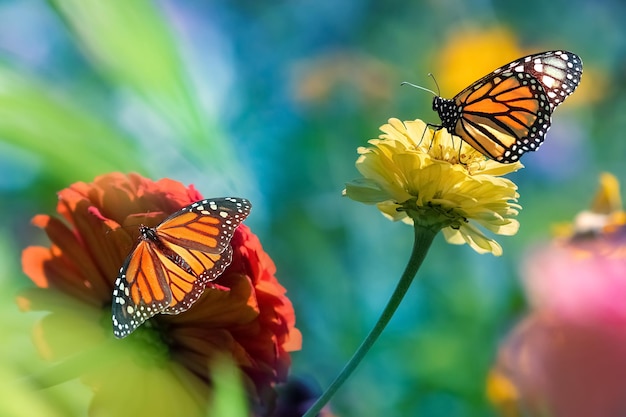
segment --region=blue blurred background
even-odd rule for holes
[[[588,206],[602,170],[625,179],[626,67],[625,3],[619,0],[491,1],[405,1],[309,0],[258,2],[50,0],[0,0],[0,164],[0,249],[1,322],[5,336],[0,353],[11,366],[37,360],[29,337],[36,314],[20,314],[14,302],[16,292],[33,284],[21,272],[20,253],[27,245],[48,243],[42,232],[29,224],[35,213],[54,213],[57,191],[76,181],[88,181],[110,171],[137,172],[154,179],[169,177],[197,187],[206,197],[228,195],[248,197],[255,205],[248,222],[278,266],[278,276],[294,304],[305,346],[293,355],[292,373],[326,387],[346,362],[376,320],[398,280],[410,252],[413,231],[406,225],[390,223],[375,209],[341,197],[344,183],[359,176],[354,166],[357,148],[379,134],[378,128],[391,117],[438,122],[427,93],[399,85],[403,80],[434,88],[429,72],[435,75],[443,96],[449,98],[480,76],[522,55],[552,49],[567,49],[583,57],[584,71],[580,89],[556,111],[548,138],[540,151],[524,158],[525,169],[510,177],[520,186],[521,229],[517,236],[500,238],[504,256],[478,255],[466,246],[449,246],[438,236],[410,292],[385,333],[331,405],[338,416],[430,416],[462,417],[495,415],[485,398],[485,380],[500,340],[523,313],[526,305],[516,277],[527,249],[550,236],[550,228]],[[83,415],[90,393],[76,383],[47,390],[42,410],[63,410],[60,415]]]

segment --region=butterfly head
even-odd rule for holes
[[[139,230],[140,234],[139,238],[143,240],[149,240],[154,242],[158,241],[158,238],[157,233],[155,229],[144,225],[143,224],[139,226]]]
[[[461,113],[459,108],[453,100],[446,99],[435,95],[432,106],[433,110],[437,112],[441,120],[442,124],[448,131],[453,132],[456,124],[459,118]]]

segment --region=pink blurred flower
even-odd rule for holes
[[[590,239],[576,239],[563,242],[557,241],[545,247],[536,248],[528,258],[523,268],[522,275],[529,300],[534,310],[550,310],[562,318],[581,323],[601,323],[626,326],[626,229],[623,227],[611,233],[606,233]]]
[[[522,269],[522,276],[532,311],[511,333],[500,348],[496,365],[488,380],[488,395],[502,415],[509,417],[519,416],[582,417],[621,417],[626,415],[626,223],[619,196],[617,179],[605,175],[601,182],[602,186],[590,211],[582,212],[576,219],[569,236],[558,239],[531,252]]]

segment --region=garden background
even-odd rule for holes
[[[41,363],[31,341],[32,325],[41,315],[20,313],[14,301],[20,290],[33,285],[21,271],[20,254],[27,245],[48,243],[43,233],[29,223],[34,214],[55,212],[56,192],[76,181],[88,181],[110,171],[137,172],[154,179],[168,177],[197,187],[206,198],[229,195],[250,198],[254,208],[247,221],[277,265],[277,275],[293,302],[304,348],[293,354],[292,375],[326,388],[373,325],[397,282],[410,252],[412,228],[385,220],[377,210],[341,197],[344,183],[359,176],[354,166],[357,147],[378,136],[378,128],[392,117],[438,123],[430,94],[399,85],[404,80],[437,90],[427,73],[433,73],[444,97],[450,98],[475,79],[520,56],[545,50],[564,49],[580,55],[585,66],[580,88],[556,112],[545,145],[522,160],[526,168],[509,177],[519,185],[521,229],[515,237],[499,237],[504,256],[479,255],[466,246],[451,246],[438,236],[413,286],[380,340],[331,404],[337,416],[481,417],[495,415],[485,397],[486,378],[500,342],[527,309],[518,274],[528,251],[551,237],[551,227],[570,220],[590,204],[601,172],[610,171],[623,181],[626,177],[626,35],[623,28],[626,4],[619,0],[491,1],[388,1],[328,0],[204,2],[68,0],[64,1],[4,0],[0,2],[0,217],[0,358],[0,373],[12,377]],[[38,403],[23,403],[24,416],[36,407],[52,415],[83,415],[92,393],[75,380],[37,393]]]

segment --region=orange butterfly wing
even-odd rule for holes
[[[163,222],[157,229],[157,234],[162,243],[174,254],[185,261],[184,269],[172,262],[175,267],[170,267],[170,278],[168,282],[173,297],[169,306],[161,312],[165,314],[177,314],[188,309],[195,300],[199,297],[207,283],[219,277],[226,267],[230,264],[232,256],[232,249],[229,244],[232,233],[222,225],[233,221],[228,219],[228,212],[222,210],[223,216],[211,216],[198,211],[188,211]]]
[[[533,92],[529,84],[524,84],[519,76],[512,75],[506,78],[499,77],[486,83],[479,89],[472,91],[467,91],[455,98],[456,103],[463,103],[463,114],[457,123],[454,133],[480,152],[495,159],[503,155],[517,143],[522,143],[524,139],[529,137],[533,128],[547,131],[550,124],[550,118],[544,119],[542,114],[549,114],[547,99],[541,99],[539,94]]]
[[[451,133],[458,136],[481,153],[500,162],[509,163],[517,161],[525,152],[534,151],[541,145],[551,124],[551,116],[555,108],[565,100],[577,87],[580,82],[582,71],[582,61],[576,54],[564,51],[550,51],[524,57],[497,69],[469,86],[451,100],[435,97],[432,108],[439,113],[443,126]]]
[[[217,278],[231,262],[232,252],[230,241],[235,229],[248,216],[251,206],[246,199],[222,198],[204,200],[194,203],[171,215],[155,228],[141,226],[139,242],[126,260],[119,273],[113,293],[112,319],[115,337],[122,338],[127,336],[146,320],[159,313],[170,314],[177,314],[190,308],[203,292],[207,283]]]

